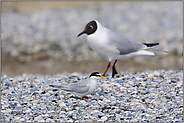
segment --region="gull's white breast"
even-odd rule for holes
[[[119,53],[119,52],[115,46],[110,45],[107,33],[108,32],[104,29],[106,28],[101,27],[101,29],[99,29],[94,33],[90,35],[87,36],[87,42],[90,47],[95,51],[101,55],[107,57],[109,59],[113,59],[114,55],[118,55]]]

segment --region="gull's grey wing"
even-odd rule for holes
[[[144,48],[145,46],[145,45],[138,41],[134,40],[130,40],[125,37],[122,35],[114,32],[106,28],[107,29],[107,33],[108,37],[110,43],[108,44],[115,46],[119,51],[121,55],[127,54],[133,52],[135,52],[139,50]]]
[[[90,80],[83,80],[77,83],[70,84],[70,89],[74,92],[80,93],[84,93],[88,91],[90,87],[88,83],[89,83]]]

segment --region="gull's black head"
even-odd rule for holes
[[[89,35],[95,33],[97,29],[97,24],[94,20],[92,21],[91,21],[86,25],[84,30],[79,34],[77,35],[79,36],[83,34],[85,34]]]

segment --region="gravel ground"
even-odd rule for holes
[[[126,121],[137,122],[183,122],[183,70],[178,70],[174,71],[170,70],[167,71],[163,70],[158,70],[154,71],[146,71],[139,73],[129,73],[127,72],[117,75],[116,78],[112,78],[107,74],[107,79],[99,79],[98,85],[95,95],[89,95],[87,101],[82,100],[81,98],[66,92],[48,86],[51,84],[66,85],[66,84],[76,82],[82,79],[86,79],[89,74],[73,73],[68,73],[49,75],[37,75],[29,74],[31,75],[24,74],[20,76],[10,77],[4,74],[1,78],[1,122],[72,122],[88,122],[105,121],[122,122]]]
[[[77,39],[77,35],[81,32],[86,24],[88,22],[92,19],[96,19],[100,21],[106,27],[127,37],[128,38],[138,40],[142,42],[160,42],[158,49],[167,50],[171,54],[173,53],[182,55],[182,16],[182,2],[132,2],[130,3],[126,2],[116,3],[106,2],[104,3],[100,3],[92,6],[84,7],[69,8],[53,10],[44,10],[39,12],[31,13],[19,13],[13,10],[2,14],[2,53],[8,55],[17,59],[22,62],[30,61],[34,59],[49,57],[57,59],[63,59],[67,61],[71,61],[75,60],[78,61],[94,59],[92,60],[102,59],[99,55],[92,51],[86,46],[85,41],[85,35]]]

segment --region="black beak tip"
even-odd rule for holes
[[[84,31],[79,34],[76,36],[78,37],[85,33]]]

